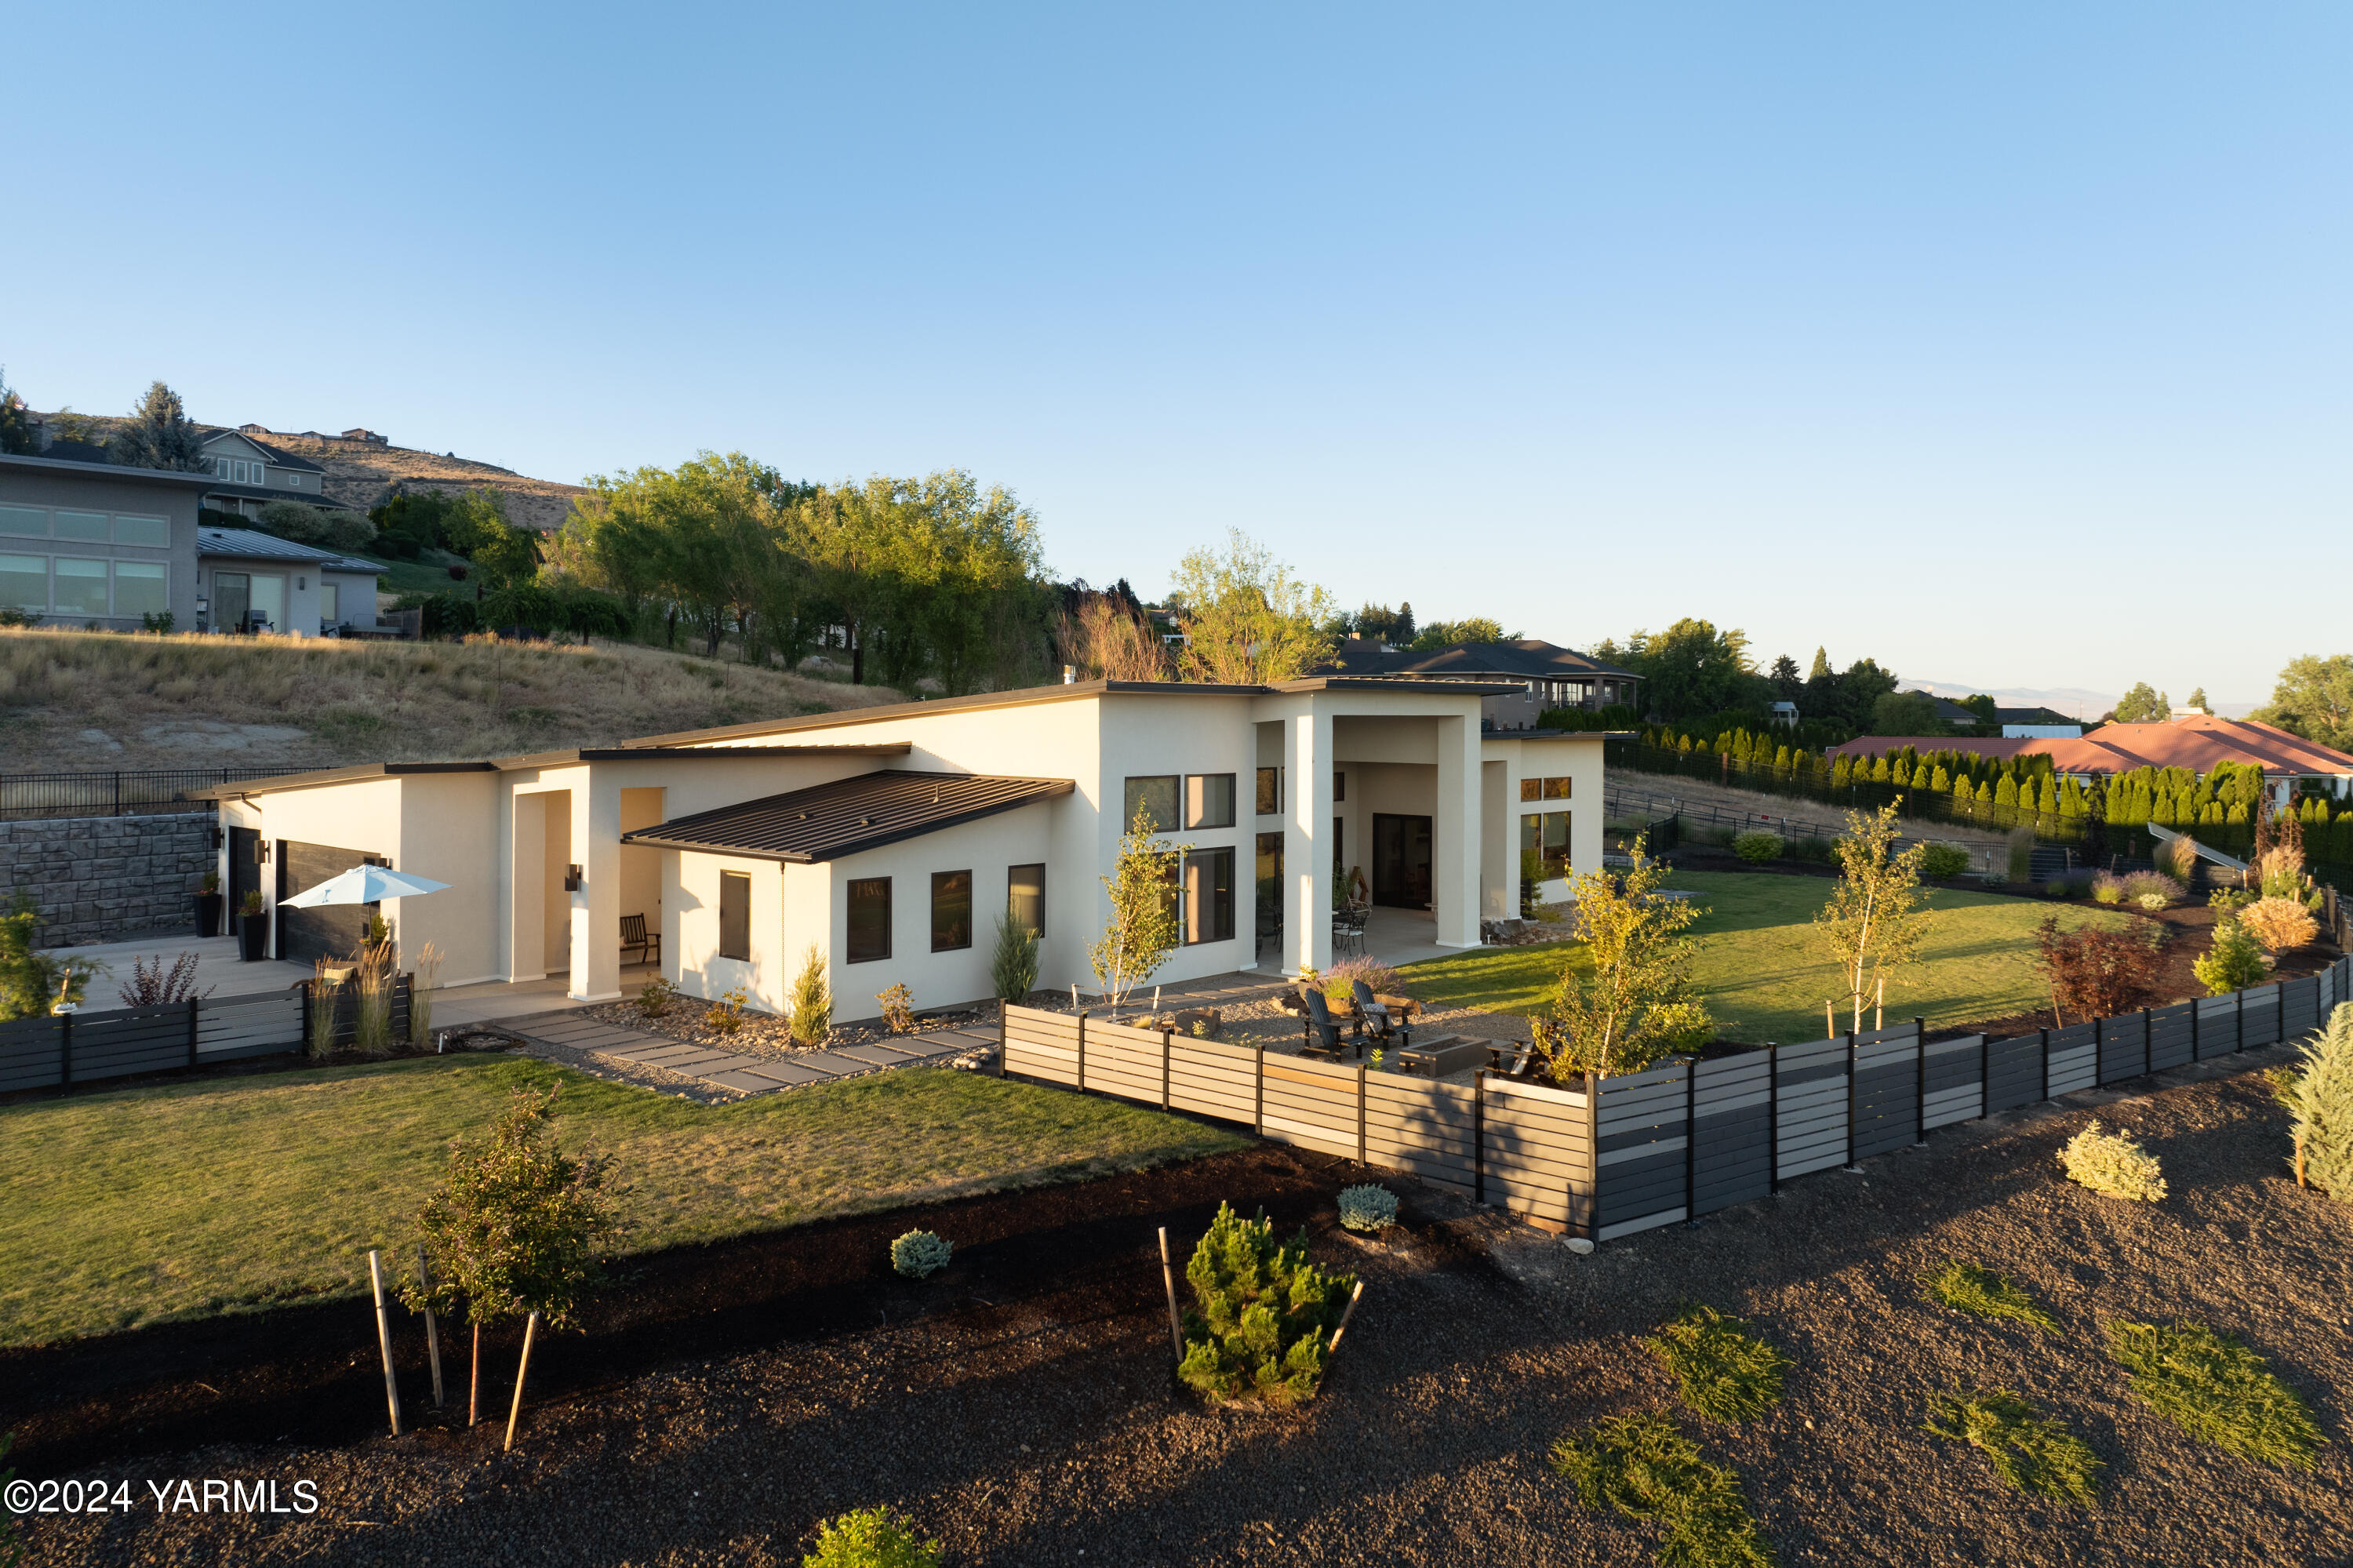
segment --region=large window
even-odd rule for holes
[[[1185,782],[1185,827],[1189,830],[1231,827],[1235,823],[1236,775],[1227,774],[1187,776]]]
[[[161,548],[170,546],[170,524],[167,518],[118,514],[114,520],[114,538],[118,545]]]
[[[890,877],[850,880],[848,885],[847,940],[847,963],[856,963],[888,959],[892,955],[892,892]]]
[[[1524,801],[1535,801],[1546,800],[1567,800],[1571,798],[1573,779],[1563,776],[1538,778],[1535,777],[1524,778],[1520,782],[1520,799]]]
[[[48,534],[48,518],[46,511],[21,507],[0,506],[0,534],[33,537],[47,537]]]
[[[1230,848],[1195,851],[1184,856],[1182,874],[1183,896],[1182,914],[1185,943],[1193,944],[1229,940],[1234,935],[1234,883],[1235,852]]]
[[[166,567],[161,563],[116,561],[114,567],[115,614],[123,617],[146,614],[162,615],[168,608]]]
[[[1566,811],[1523,814],[1521,821],[1521,849],[1524,855],[1532,852],[1538,857],[1545,879],[1567,876],[1570,869],[1570,813]]]
[[[1255,810],[1258,815],[1279,814],[1282,809],[1281,793],[1281,769],[1277,768],[1261,768],[1256,769]]]
[[[1124,834],[1134,824],[1140,811],[1148,814],[1153,832],[1168,832],[1177,827],[1178,775],[1156,776],[1133,776],[1126,779],[1121,828]]]
[[[934,952],[967,948],[972,946],[972,873],[968,870],[933,874],[931,880],[931,948]]]
[[[722,871],[720,880],[719,957],[731,959],[749,960],[750,878],[747,874]]]
[[[1011,866],[1008,870],[1008,909],[1015,922],[1034,936],[1043,937],[1045,918],[1045,865],[1041,863]]]
[[[55,536],[60,539],[80,542],[107,542],[109,538],[108,514],[101,513],[89,513],[59,510],[55,514]]]
[[[48,606],[47,558],[43,556],[0,555],[0,603],[24,610],[46,613]]]
[[[103,560],[60,558],[54,560],[54,600],[57,613],[98,616],[108,615],[108,563]]]

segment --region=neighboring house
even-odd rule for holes
[[[1995,717],[2005,738],[2076,738],[2084,735],[2084,726],[2080,721],[2046,707],[1996,707]]]
[[[333,633],[345,625],[373,631],[376,622],[376,579],[385,568],[374,563],[254,531],[208,526],[198,529],[196,549],[199,586],[197,630],[283,634],[304,637]]]
[[[2353,794],[2353,757],[2256,721],[2225,719],[2204,714],[2181,714],[2168,720],[2138,724],[2110,724],[2080,736],[1980,738],[1868,736],[1829,749],[1829,756],[1869,757],[1891,754],[1909,747],[1919,752],[1959,750],[1999,759],[2023,755],[2048,755],[2058,776],[2088,779],[2127,772],[2144,767],[2185,768],[2203,778],[2222,762],[2260,766],[2283,802],[2311,780],[2339,798]]]
[[[1257,967],[1260,934],[1280,931],[1281,968],[1331,964],[1335,888],[1361,866],[1373,898],[1440,946],[1478,946],[1482,918],[1516,914],[1522,849],[1536,849],[1550,874],[1599,868],[1602,851],[1602,736],[1487,731],[1480,707],[1495,689],[1473,682],[1329,677],[1242,686],[1096,681],[686,732],[613,747],[463,763],[390,764],[252,780],[212,789],[224,832],[223,877],[233,900],[255,887],[272,903],[372,857],[451,887],[383,906],[407,954],[429,941],[448,956],[445,984],[567,975],[570,996],[598,1001],[619,993],[623,917],[637,915],[659,939],[661,972],[688,995],[712,999],[739,987],[758,1009],[778,1012],[808,949],[823,954],[838,1020],[878,1016],[877,994],[903,982],[926,1009],[987,998],[996,926],[1007,910],[1041,933],[1039,986],[1093,985],[1088,956],[1109,915],[1105,886],[1126,825],[1143,810],[1185,851],[1174,889],[1184,941],[1154,980],[1174,981]],[[298,959],[349,948],[365,911],[286,912],[277,927],[278,952]]]
[[[324,471],[319,465],[277,448],[259,439],[267,432],[253,425],[235,429],[216,429],[206,436],[202,446],[216,482],[206,502],[214,510],[254,516],[269,502],[297,499],[317,507],[331,505],[323,493]]]
[[[185,630],[198,620],[197,534],[201,499],[211,482],[207,476],[40,456],[0,455],[0,604],[56,625],[136,630],[166,612]]]
[[[1609,705],[1635,704],[1638,675],[1540,640],[1524,640],[1498,644],[1461,644],[1429,652],[1393,650],[1377,640],[1353,635],[1343,641],[1326,671],[1334,674],[1405,676],[1431,680],[1461,680],[1515,687],[1488,699],[1482,713],[1490,727],[1510,730],[1533,729],[1546,708],[1596,710]]]

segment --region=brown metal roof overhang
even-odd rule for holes
[[[622,835],[622,843],[804,863],[818,863],[902,841],[1074,792],[1074,781],[895,770],[871,773],[702,812]]]

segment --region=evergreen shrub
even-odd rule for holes
[[[2280,1098],[2291,1112],[2294,1141],[2294,1165],[2299,1184],[2314,1186],[2340,1202],[2353,1203],[2353,1002],[2336,1007],[2325,1029],[2304,1042],[2296,1066],[2276,1070],[2272,1078]]]
[[[952,1255],[952,1244],[928,1230],[912,1230],[894,1239],[890,1250],[893,1267],[901,1275],[920,1280],[946,1266]]]
[[[2222,995],[2260,982],[2270,970],[2263,953],[2256,940],[2235,920],[2223,920],[2215,927],[2210,951],[2193,961],[2193,972],[2200,982],[2207,986],[2210,995]]]
[[[940,1542],[919,1541],[911,1520],[883,1509],[863,1509],[846,1513],[822,1525],[816,1551],[802,1557],[802,1568],[940,1568]]]
[[[1968,868],[1969,857],[1968,852],[1959,846],[1941,843],[1932,843],[1926,846],[1921,863],[1921,870],[1924,876],[1939,881],[1948,880],[1966,872]]]
[[[1181,1380],[1213,1403],[1256,1398],[1284,1407],[1314,1397],[1325,1370],[1330,1337],[1337,1327],[1356,1277],[1327,1274],[1308,1260],[1305,1228],[1288,1245],[1277,1243],[1264,1213],[1246,1222],[1223,1203],[1186,1267],[1196,1307],[1183,1318],[1186,1353],[1178,1370]]]
[[[1345,1227],[1352,1231],[1375,1234],[1396,1224],[1399,1202],[1394,1193],[1378,1184],[1365,1183],[1344,1188],[1339,1193],[1337,1203],[1340,1221]]]
[[[2094,1120],[2068,1143],[2060,1159],[2070,1179],[2105,1196],[2140,1202],[2160,1202],[2168,1194],[2159,1161],[2127,1133],[2105,1133]]]
[[[1768,832],[1758,831],[1741,833],[1734,839],[1731,846],[1735,853],[1749,863],[1761,865],[1779,857],[1783,852],[1784,841],[1781,836]]]

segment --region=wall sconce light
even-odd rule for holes
[[[298,591],[307,590],[307,576],[298,576],[297,582]]]
[[[221,830],[216,826],[212,829],[210,833],[211,846],[216,852],[224,847],[225,838]]]
[[[269,841],[264,838],[257,841],[257,863],[269,863],[271,857]]]
[[[579,864],[575,863],[567,865],[564,886],[566,891],[579,891],[583,880],[582,868]]]

